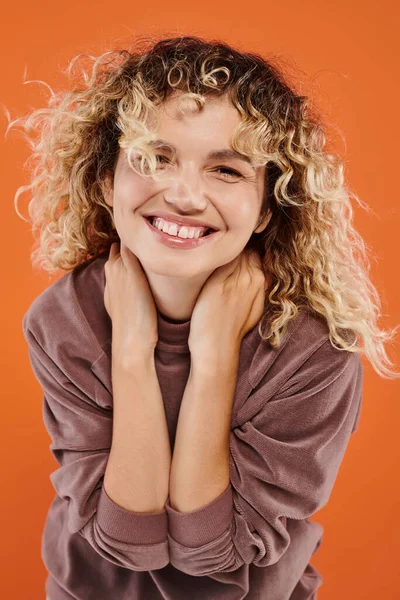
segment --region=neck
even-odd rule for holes
[[[174,277],[160,275],[149,271],[145,271],[148,279],[150,288],[152,292],[156,306],[158,310],[164,318],[173,322],[184,322],[190,319],[199,294],[205,282],[212,273],[203,273],[192,278]]]

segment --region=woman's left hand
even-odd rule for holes
[[[261,260],[257,252],[253,250],[244,249],[238,257],[215,270],[206,281],[198,297],[191,317],[190,330],[188,342],[191,354],[208,354],[225,348],[239,350],[242,339],[259,321],[263,314],[267,281],[262,268]]]

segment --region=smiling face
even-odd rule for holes
[[[219,98],[207,97],[203,111],[181,114],[175,94],[159,107],[158,137],[170,146],[157,150],[159,170],[166,177],[159,181],[148,179],[135,172],[129,164],[125,149],[120,149],[114,176],[113,189],[109,180],[105,200],[113,209],[115,224],[119,237],[138,258],[147,271],[171,277],[194,278],[211,272],[234,259],[241,253],[254,231],[261,232],[269,222],[270,214],[257,229],[265,186],[265,166],[253,167],[244,156],[212,156],[216,151],[233,150],[230,143],[234,129],[240,121],[240,115],[226,95]],[[160,211],[205,222],[220,230],[204,243],[190,249],[174,248],[164,245],[148,226],[143,214],[155,213]]]

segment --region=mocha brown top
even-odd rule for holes
[[[218,498],[198,510],[182,514],[167,504],[161,513],[133,513],[119,506],[104,492],[103,481],[112,440],[113,404],[111,373],[111,321],[104,307],[105,263],[108,253],[89,261],[54,282],[33,301],[22,321],[33,371],[43,391],[43,419],[52,441],[50,448],[59,466],[50,476],[56,494],[48,512],[42,540],[42,558],[48,571],[46,591],[51,600],[273,600],[307,600],[322,583],[322,577],[309,561],[321,542],[323,526],[308,519],[328,501],[351,434],[356,430],[361,408],[363,371],[360,355],[332,347],[326,322],[312,311],[303,310],[291,323],[279,350],[262,341],[255,326],[242,341],[230,433],[230,485]],[[191,322],[173,323],[158,314],[159,340],[155,353],[156,369],[164,402],[172,452],[180,406],[190,367],[190,354],[187,342]]]

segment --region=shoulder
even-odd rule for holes
[[[80,356],[85,348],[90,362],[97,357],[102,346],[111,335],[111,322],[104,306],[104,289],[105,283],[104,266],[109,254],[103,254],[93,258],[60,277],[37,296],[29,306],[22,319],[22,326],[25,337],[29,331],[46,352],[55,359],[62,359],[63,355],[68,356]]]
[[[323,375],[328,370],[332,377],[339,376],[350,364],[355,371],[361,367],[361,359],[359,354],[335,348],[329,338],[329,327],[324,317],[310,309],[302,308],[296,316],[289,322],[286,334],[282,340],[279,348],[273,348],[257,334],[257,340],[254,347],[254,352],[249,371],[249,380],[253,388],[259,385],[262,380],[268,379],[273,394],[281,389],[287,381],[297,378],[301,379],[314,377],[317,372]]]

